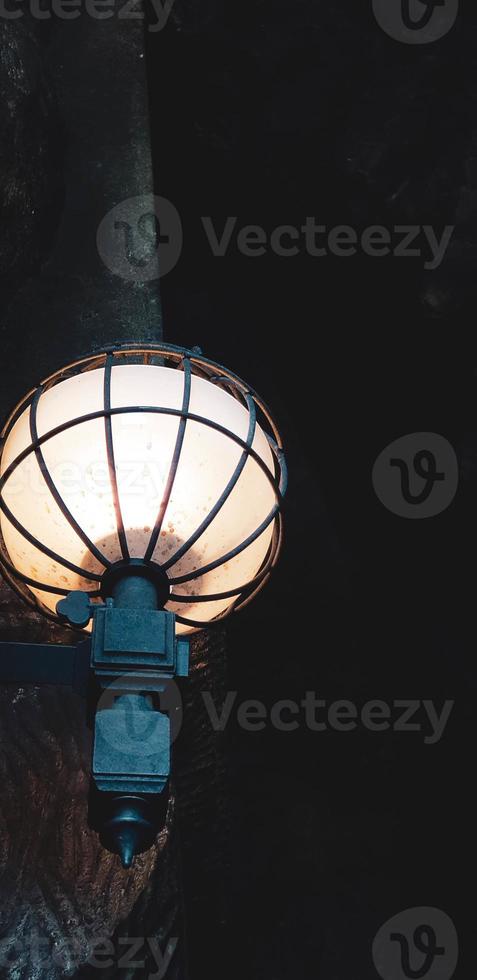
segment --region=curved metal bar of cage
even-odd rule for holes
[[[283,520],[282,513],[279,512],[275,520],[273,534],[270,544],[268,554],[265,558],[261,568],[258,569],[257,576],[261,576],[262,571],[267,572],[267,574],[257,582],[252,580],[249,588],[243,591],[237,598],[235,605],[247,604],[247,595],[255,595],[264,587],[277,563],[283,544]]]
[[[212,571],[235,558],[254,543],[265,531],[276,517],[279,511],[278,503],[269,513],[260,525],[242,542],[224,555],[214,560],[207,565],[181,576],[170,579],[171,584],[176,585],[185,583],[201,577]],[[168,561],[162,566],[163,570],[167,572],[170,565]]]
[[[275,527],[277,531],[277,540],[270,554],[270,564],[266,575],[259,581],[255,587],[246,590],[238,596],[229,611],[239,611],[245,608],[266,585],[278,561],[282,547],[283,541],[283,521],[281,513],[279,513]],[[260,575],[260,569],[258,574]]]
[[[201,368],[208,373],[209,380],[215,376],[218,370],[220,378],[236,387],[243,392],[249,392],[269,423],[279,447],[283,449],[279,432],[271,412],[266,403],[255,390],[227,368],[190,350],[173,345],[148,343],[140,345],[132,344],[111,345],[97,350],[73,362],[44,380],[43,387],[51,387],[68,377],[83,373],[89,369],[93,369],[96,364],[100,367],[104,366],[105,359],[109,354],[116,358],[138,355],[145,355],[153,353],[167,357],[179,364],[184,356],[188,357],[192,366]],[[2,439],[6,438],[15,422],[28,405],[35,392],[35,388],[22,400],[7,420],[2,432]]]
[[[219,498],[199,526],[180,547],[163,566],[165,571],[174,566],[192,548],[199,538],[203,535],[227,501],[238,482],[248,459],[255,435],[256,427],[256,417],[255,404],[251,396],[247,396],[249,411],[249,426],[246,441],[246,449],[244,449],[231,477]],[[179,584],[180,579],[173,579],[171,584]],[[190,574],[189,579],[199,577],[195,574]]]
[[[177,622],[197,629],[218,624],[234,610],[238,611],[246,607],[263,588],[268,580],[278,560],[281,548],[283,533],[283,524],[280,512],[278,518],[278,535],[276,541],[271,541],[269,558],[265,560],[265,565],[250,582],[239,588],[216,596],[199,597],[200,601],[210,601],[236,595],[236,601],[228,606],[224,613],[212,620],[199,621],[176,614]],[[25,592],[19,586],[18,581],[55,595],[64,596],[69,594],[70,590],[62,589],[44,585],[23,575],[6,559],[4,555],[0,555],[0,565],[6,573],[6,577],[19,596],[33,608],[40,609],[47,618],[54,622],[58,622],[58,618],[35,596],[29,591]],[[101,597],[101,590],[87,592],[91,599]],[[196,596],[179,597],[190,604],[197,600]],[[171,593],[168,602],[178,601],[178,597]]]
[[[119,493],[117,475],[111,414],[111,391],[113,355],[107,354],[104,369],[104,384],[105,432],[108,469],[116,521],[118,538],[123,559],[130,560],[130,555],[128,541],[125,529]]]
[[[21,572],[13,565],[7,556],[7,550],[2,531],[0,527],[0,569],[3,575],[15,592],[32,608],[38,610],[51,621],[58,623],[58,617],[42,603],[40,599],[31,592],[29,587],[26,591],[20,585],[25,585],[38,590],[61,597],[65,597],[70,594],[72,588],[62,588],[58,586],[54,586],[35,580]],[[101,589],[87,591],[90,600],[102,597]],[[94,581],[100,582],[103,576],[99,575],[94,577]],[[83,576],[85,572],[81,571]]]
[[[3,558],[0,558],[0,569],[3,577],[13,590],[21,599],[26,604],[33,610],[38,611],[52,622],[58,623],[58,617],[42,603],[38,597],[29,589],[23,586],[21,579],[9,573],[8,568]]]
[[[82,367],[94,363],[108,354],[119,357],[123,356],[144,355],[154,353],[160,356],[165,356],[179,363],[184,356],[188,357],[192,365],[200,367],[208,372],[209,380],[214,377],[234,383],[244,391],[250,391],[266,414],[275,434],[279,438],[278,430],[269,409],[255,390],[227,368],[197,352],[197,351],[165,343],[146,343],[142,344],[126,343],[102,347],[79,359],[49,377],[47,380],[56,383],[64,377],[64,373],[72,371],[81,373]],[[219,374],[215,374],[218,370]]]
[[[17,457],[11,462],[0,479],[0,494],[8,480],[22,462],[38,448],[58,435],[82,424],[105,417],[105,409],[100,409],[93,412],[67,420],[45,433],[19,453]],[[281,499],[282,495],[274,477],[267,465],[256,451],[252,448],[248,448],[246,442],[239,436],[219,423],[198,414],[188,412],[185,417],[189,420],[196,422],[214,430],[229,438],[243,449],[247,449],[249,455],[263,471],[274,491],[277,498]],[[127,414],[148,414],[169,415],[180,418],[183,410],[160,406],[119,406],[110,409],[109,415],[113,416]]]
[[[172,585],[197,578],[231,559],[253,543],[273,520],[278,520],[278,538],[274,547],[275,532],[270,544],[269,555],[255,577],[243,586],[227,592],[206,596],[182,596],[171,594],[169,601],[191,603],[196,601],[209,602],[236,596],[236,602],[231,604],[223,614],[210,622],[215,624],[231,612],[234,607],[243,608],[263,587],[278,559],[282,537],[282,520],[279,512],[286,485],[286,467],[279,433],[267,406],[257,394],[239,378],[217,364],[190,351],[170,345],[128,345],[105,349],[74,363],[46,380],[43,386],[53,387],[67,376],[74,376],[96,366],[103,367],[107,374],[109,362],[112,370],[114,358],[134,354],[147,356],[149,352],[176,358],[177,364],[187,361],[189,369],[200,366],[211,383],[222,383],[233,388],[232,394],[240,393],[251,414],[251,405],[256,420],[255,404],[260,408],[277,438],[276,442],[265,432],[275,459],[277,481],[280,473],[280,480],[278,489],[267,467],[250,447],[250,430],[245,444],[229,430],[205,418],[187,413],[185,418],[185,398],[183,404],[183,410],[164,410],[157,407],[130,406],[117,410],[112,409],[105,391],[105,412],[91,413],[58,427],[38,440],[39,446],[48,439],[73,426],[103,415],[111,423],[111,415],[141,411],[180,416],[184,429],[188,418],[218,430],[243,447],[242,456],[236,471],[223,494],[201,526],[194,534],[168,562],[168,567],[172,567],[190,548],[211,523],[233,489],[248,458],[253,458],[262,469],[272,486],[279,504],[257,530],[238,547],[213,563],[188,575],[171,580]],[[39,544],[40,550],[88,580],[100,581],[102,576],[87,572],[70,563],[38,542],[16,520],[4,503],[0,493],[0,507],[21,534],[35,546]],[[0,561],[10,573],[26,585],[59,595],[69,594],[67,590],[56,589],[37,582],[19,572],[0,553]],[[3,441],[30,401],[40,396],[35,390],[30,392],[9,419],[2,435]],[[10,466],[0,481],[0,491],[17,466],[34,450],[36,446],[30,446]],[[177,615],[177,621],[202,629],[206,622],[190,620]],[[88,594],[93,598],[99,596],[99,590]],[[29,601],[29,596],[22,591],[21,595]],[[214,374],[218,367],[220,375]]]
[[[236,602],[227,608],[227,615],[235,608],[240,609],[245,607],[263,588],[277,563],[283,542],[283,521],[281,512],[279,509],[275,516],[275,524],[272,538],[267,553],[261,566],[253,579],[241,586],[229,591],[213,595],[209,594],[205,596],[189,595],[179,595],[171,593],[168,601],[188,603],[216,601],[236,596]],[[193,622],[182,617],[177,617],[181,623]]]
[[[174,451],[165,488],[154,527],[145,554],[145,561],[151,561],[161,532],[166,511],[170,500],[179,465],[184,441],[190,404],[191,390],[191,368],[189,359],[185,358],[183,362],[184,368],[184,384],[182,408]]]
[[[24,449],[9,466],[0,480],[0,508],[20,534],[41,552],[77,574],[84,579],[100,581],[102,576],[80,568],[50,549],[27,531],[15,517],[6,504],[1,493],[6,483],[21,463],[33,452],[57,435],[87,421],[104,417],[107,410],[103,409],[65,422],[39,437],[29,446]],[[278,461],[282,472],[282,480],[278,488],[274,478],[260,456],[239,437],[218,423],[193,413],[187,413],[187,418],[217,430],[231,439],[247,451],[247,456],[254,459],[264,473],[273,488],[278,504],[256,532],[236,549],[214,562],[213,566],[218,567],[238,554],[252,543],[265,529],[274,518],[279,508],[286,483],[286,471],[281,460]],[[156,406],[126,406],[108,410],[110,415],[126,414],[141,412],[152,414],[165,414],[182,417],[181,410],[163,408]],[[209,566],[205,566],[205,570],[197,570],[198,574],[193,573],[187,578],[197,577],[209,570]],[[35,583],[31,580],[32,587],[41,588],[41,583]],[[177,562],[173,555],[169,565]]]
[[[35,580],[16,569],[15,567],[4,554],[0,554],[0,566],[21,582],[27,585],[44,592],[60,596],[67,596],[71,591],[71,589],[62,588],[58,586],[52,586],[42,582]],[[88,591],[88,595],[92,597],[97,597],[101,595],[100,590],[95,591]]]
[[[277,561],[281,546],[282,530],[281,514],[279,514],[279,529],[277,542],[271,541],[269,551],[269,556],[265,558],[265,565],[251,580],[243,585],[222,593],[202,595],[180,595],[171,593],[167,602],[181,602],[189,604],[200,602],[206,602],[217,601],[236,596],[238,600],[243,597],[247,598],[246,593],[252,588],[254,596],[263,586],[264,580],[270,577],[271,572]],[[71,590],[52,586],[35,580],[25,575],[15,568],[5,556],[0,554],[0,566],[10,573],[10,576],[26,585],[47,593],[62,596],[67,596]],[[101,594],[100,590],[88,591],[89,598],[99,598]],[[34,601],[33,605],[37,606],[38,602]],[[21,591],[22,597],[26,595]]]
[[[210,594],[185,594],[170,593],[168,601],[182,603],[201,603],[221,600],[241,595],[249,589],[260,583],[269,572],[273,566],[277,543],[274,539],[276,535],[276,522],[275,529],[267,553],[264,560],[265,564],[255,575],[252,579],[242,585],[220,593]]]
[[[223,613],[211,620],[196,620],[176,614],[176,622],[197,629],[218,625],[235,610],[239,611],[247,606],[252,600],[263,588],[270,577],[273,569],[277,562],[280,553],[283,533],[282,528],[283,524],[280,512],[278,515],[279,529],[276,543],[271,542],[270,549],[270,555],[265,568],[258,572],[254,579],[239,589],[231,590],[230,597],[236,596],[236,601],[230,604]],[[0,565],[7,573],[6,578],[20,597],[32,608],[40,609],[43,615],[53,622],[58,622],[58,617],[30,592],[26,592],[19,588],[18,581],[55,595],[64,596],[68,595],[70,591],[38,583],[19,572],[4,556],[0,553]],[[87,592],[91,599],[101,597],[101,590]],[[201,601],[214,601],[216,597],[210,596],[204,597],[199,597]],[[184,598],[190,605],[197,597],[189,596]],[[171,593],[168,602],[177,601],[177,596]],[[230,595],[225,593],[216,596],[220,599]]]
[[[182,616],[176,613],[176,620],[178,623],[198,629],[208,628],[218,626],[234,611],[240,611],[246,607],[264,587],[270,576],[277,562],[281,549],[283,537],[283,523],[281,513],[279,513],[277,518],[278,522],[278,537],[274,551],[274,556],[273,561],[267,575],[260,581],[258,585],[242,598],[242,595],[238,595],[234,601],[220,614],[212,620],[201,621]]]
[[[5,503],[0,494],[0,508],[9,521],[22,537],[26,539],[35,548],[58,564],[74,573],[84,579],[92,581],[101,581],[103,575],[82,569],[43,544],[20,523]]]
[[[171,584],[175,585],[184,583],[200,577],[228,562],[232,560],[257,540],[279,513],[286,489],[287,481],[287,473],[283,455],[282,453],[282,461],[281,478],[278,487],[278,494],[276,493],[277,504],[255,531],[250,534],[246,539],[225,555],[196,570],[191,571],[184,575],[170,578]],[[166,571],[177,562],[176,555],[180,553],[176,552],[162,567]]]
[[[272,568],[278,557],[278,552],[282,542],[282,522],[281,513],[275,517],[272,535],[265,555],[262,563],[252,579],[241,585],[221,593],[202,595],[170,593],[169,601],[186,602],[196,602],[219,601],[223,599],[236,597],[237,599],[245,592],[259,584]]]
[[[215,596],[200,596],[199,600],[204,602],[236,596],[236,602],[227,607],[223,614],[211,620],[201,621],[192,619],[176,614],[177,622],[198,629],[218,624],[234,610],[238,611],[245,607],[262,589],[270,577],[273,569],[277,562],[281,548],[282,534],[282,523],[281,514],[278,514],[279,528],[278,538],[265,567],[247,584],[228,593],[219,594]],[[31,592],[20,589],[19,582],[46,592],[60,596],[67,596],[71,590],[61,589],[43,584],[29,578],[21,573],[6,559],[4,555],[0,555],[0,565],[6,574],[6,578],[19,596],[33,608],[40,609],[47,618],[54,622],[58,622],[58,617],[50,610],[35,596]],[[183,600],[191,604],[197,601],[197,596],[178,597],[171,592],[168,602]],[[87,592],[91,599],[101,597],[101,590]]]
[[[244,585],[233,590],[229,593],[222,593],[210,596],[183,596],[175,594],[171,594],[169,601],[186,602],[191,603],[197,601],[203,602],[226,598],[240,594],[260,580],[257,576],[265,577],[268,568],[257,574],[254,579]],[[212,563],[215,568],[226,562],[230,560],[242,551],[261,535],[266,528],[279,511],[275,508],[270,518],[266,520],[254,534],[232,553],[231,552]],[[26,584],[43,591],[66,596],[70,590],[57,589],[31,579],[18,572],[2,555],[2,562],[8,565],[10,572]],[[185,576],[183,580],[187,581],[205,574],[209,566],[201,570],[198,570],[198,574],[190,577]],[[99,592],[89,592],[91,597],[99,595]]]
[[[41,386],[36,392],[31,404],[29,418],[31,441],[36,445],[35,454],[38,466],[48,489],[56,504],[67,522],[86,547],[101,565],[102,563],[106,568],[111,566],[111,562],[106,557],[97,547],[71,513],[57,487],[51,475],[41,448],[38,444],[38,437],[37,416],[39,403],[44,390]]]
[[[205,566],[180,577],[170,579],[171,584],[181,584],[200,577],[217,568],[236,557],[258,539],[276,516],[280,507],[280,502],[272,510],[267,517],[259,526],[259,527],[234,549]],[[171,559],[162,566],[165,572],[179,560],[176,556],[180,554],[177,552]],[[283,477],[285,483],[280,485],[279,490],[282,498],[286,484],[286,468]],[[187,551],[192,546],[189,543]],[[180,599],[177,601],[184,601]]]
[[[234,474],[225,490],[208,516],[194,533],[171,558],[165,565],[165,570],[177,563],[183,555],[187,552],[210,525],[232,491],[236,484],[249,455],[256,422],[255,404],[250,394],[247,391],[244,395],[251,417],[251,422],[247,439],[247,447],[244,451]],[[275,511],[264,524],[237,549],[210,565],[184,576],[171,579],[172,584],[180,584],[194,578],[198,578],[234,557],[251,544],[266,528],[275,515]],[[172,477],[174,478],[179,460],[183,434],[178,439],[173,467]],[[268,438],[275,456],[282,455],[280,451],[269,436]],[[183,411],[188,407],[190,388],[184,395]],[[144,560],[150,560],[152,553],[149,548]],[[285,493],[286,484],[280,487],[281,495]],[[280,459],[279,464],[283,471],[284,460]],[[180,418],[185,427],[185,418]],[[172,490],[173,479],[169,481]],[[106,408],[110,407],[107,400]],[[229,429],[226,434],[230,435]]]

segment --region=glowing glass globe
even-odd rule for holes
[[[199,354],[165,346],[142,348],[124,347],[87,358],[52,376],[21,403],[4,429],[0,465],[0,562],[7,579],[49,615],[54,615],[59,598],[74,590],[86,591],[99,602],[103,573],[117,563],[139,558],[160,566],[168,574],[172,592],[166,608],[177,613],[178,632],[191,631],[223,617],[249,600],[268,578],[277,559],[281,540],[281,504],[287,478],[279,435],[266,407],[244,382]]]

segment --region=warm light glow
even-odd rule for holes
[[[131,557],[144,558],[159,511],[171,465],[180,422],[179,417],[135,412],[112,416],[112,434],[121,512]],[[103,417],[80,423],[44,442],[41,447],[48,472],[75,521],[109,563],[122,560],[107,452],[105,421]],[[162,565],[169,561],[205,518],[226,487],[242,455],[242,448],[226,435],[198,422],[187,420],[180,461],[153,560]],[[102,574],[105,566],[91,552],[62,513],[42,473],[38,457],[31,451],[4,484],[2,496],[12,514],[38,541],[84,571]],[[201,568],[235,548],[259,527],[277,503],[273,487],[256,461],[249,456],[235,488],[211,524],[191,548],[167,569],[173,579]],[[111,379],[111,407],[156,406],[181,410],[184,390],[184,372],[157,365],[114,363]],[[97,368],[59,382],[41,394],[37,408],[37,429],[40,437],[66,421],[104,409],[104,368]],[[21,573],[44,584],[64,589],[93,591],[99,584],[59,564],[26,540],[2,512],[1,528],[10,560]],[[172,586],[176,594],[204,595],[228,591],[251,581],[267,555],[273,532],[273,523],[240,555],[195,580]],[[205,416],[246,440],[250,416],[243,404],[213,383],[192,375],[189,413]],[[25,410],[9,433],[0,462],[2,476],[12,461],[32,443],[30,407]],[[233,601],[229,598],[205,603],[171,603],[166,607],[184,616],[206,623],[227,609]],[[252,447],[274,474],[273,456],[263,430],[257,425]],[[30,590],[53,612],[60,597],[34,588]],[[188,628],[180,625],[177,632],[186,632]]]

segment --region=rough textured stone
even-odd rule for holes
[[[1,308],[1,410],[4,415],[33,382],[78,354],[112,341],[160,339],[162,328],[157,280],[144,286],[126,283],[105,269],[95,249],[96,226],[110,207],[126,196],[151,192],[152,184],[141,25],[104,25],[87,17],[71,32],[68,23],[49,23],[45,31],[26,17],[19,23],[0,20],[0,170],[2,179]],[[14,980],[51,980],[63,976],[97,976],[97,967],[89,963],[95,942],[108,939],[115,946],[111,967],[102,969],[105,976],[116,976],[127,951],[126,936],[140,937],[164,950],[171,943],[167,977],[181,979],[186,975],[181,887],[173,792],[167,822],[155,848],[137,859],[131,872],[122,871],[118,859],[104,851],[86,822],[90,759],[90,737],[83,700],[66,690],[3,687],[0,692],[2,798],[0,805],[0,959],[2,976]],[[71,634],[48,623],[0,582],[0,640],[71,642]],[[140,961],[147,953],[150,973],[158,969],[149,945],[134,957]],[[122,976],[142,975],[139,967],[120,971]]]

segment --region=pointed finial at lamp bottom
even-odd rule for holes
[[[142,796],[114,796],[110,799],[108,807],[109,812],[100,829],[100,837],[103,844],[110,851],[119,855],[123,868],[127,869],[131,868],[135,856],[147,850],[153,845],[164,822],[167,805],[167,792],[157,800],[152,799]]]
[[[138,845],[137,834],[133,828],[126,828],[119,836],[117,843],[118,852],[123,869],[127,869],[131,868],[133,861],[138,849]]]

